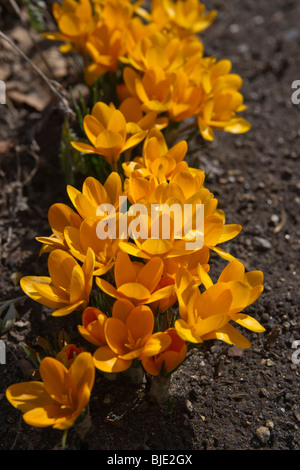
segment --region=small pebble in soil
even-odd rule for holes
[[[256,435],[259,440],[263,443],[267,443],[270,438],[271,434],[269,428],[265,426],[260,426],[260,427],[256,429]]]
[[[270,241],[264,238],[256,236],[253,240],[253,244],[256,249],[263,250],[268,250],[272,248]]]

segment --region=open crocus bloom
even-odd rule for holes
[[[134,69],[130,67],[126,67],[123,72],[123,78],[129,96],[132,96],[136,98],[140,101],[142,110],[147,113],[151,112],[162,113],[168,110],[171,97],[171,89],[172,77],[166,74],[162,69],[158,67],[151,69],[145,71],[142,76]]]
[[[64,229],[68,226],[79,228],[82,221],[81,217],[72,209],[65,204],[61,203],[54,203],[50,208],[48,212],[48,218],[49,224],[52,230],[52,234],[48,237],[38,237],[35,239],[43,244],[43,245],[40,251],[40,254],[51,251],[55,249],[59,249],[68,251],[68,247],[65,241],[64,234]]]
[[[135,47],[128,56],[121,59],[124,63],[130,64],[135,70],[143,72],[159,68],[166,73],[171,73],[183,65],[184,59],[181,48],[181,40],[173,35],[160,32],[154,32],[137,43]]]
[[[158,257],[153,258],[146,263],[140,262],[132,262],[128,254],[120,250],[115,261],[114,275],[116,287],[110,284],[105,280],[99,277],[96,278],[96,282],[100,289],[109,295],[117,299],[127,299],[135,305],[146,304],[152,303],[164,299],[169,298],[174,292],[174,284],[168,285],[159,289],[157,288],[162,278],[163,268],[163,261]]]
[[[93,15],[92,6],[90,0],[81,0],[77,1],[73,0],[64,0],[61,5],[58,2],[53,4],[52,12],[59,28],[59,32],[50,32],[42,34],[49,40],[64,41],[67,43],[60,47],[62,52],[69,52],[75,50],[80,53],[84,54],[86,50],[86,42],[89,35],[95,29],[98,19],[98,14]]]
[[[130,235],[134,242],[127,241],[119,243],[120,249],[132,255],[148,259],[154,256],[159,256],[165,260],[172,257],[182,256],[207,248],[216,252],[222,257],[228,260],[235,260],[232,256],[217,245],[225,242],[237,236],[242,227],[238,224],[225,224],[225,213],[218,208],[218,201],[210,191],[203,186],[203,172],[193,173],[184,169],[173,174],[169,181],[157,182],[156,178],[148,179],[137,171],[133,171],[130,175],[125,186],[126,193],[130,201],[138,201],[138,208],[143,204],[143,214],[136,217],[131,224],[141,228],[141,230],[134,230]],[[129,208],[129,213],[134,213],[135,205]]]
[[[138,359],[140,356],[147,357],[158,354],[167,348],[171,342],[170,338],[162,333],[153,333],[154,323],[154,317],[150,308],[145,305],[134,306],[130,301],[125,299],[121,300],[117,300],[113,306],[112,317],[107,320],[105,324],[105,337],[108,344],[97,349],[94,354],[94,362],[96,367],[104,372],[121,372],[126,370],[131,366],[134,359]]]
[[[166,330],[165,329],[164,334],[170,336],[171,342],[167,349],[157,355],[151,357],[147,357],[141,356],[141,361],[144,368],[150,375],[156,376],[160,374],[167,375],[179,366],[185,358],[187,353],[187,347],[185,341],[180,338],[177,333],[175,328],[170,328]]]
[[[230,73],[232,65],[229,60],[223,60],[216,62],[212,59],[208,59],[208,68],[204,72],[199,71],[199,76],[203,78],[201,84],[204,94],[201,104],[197,113],[197,124],[203,138],[212,141],[214,138],[214,129],[222,130],[229,133],[238,134],[248,132],[251,127],[250,123],[236,113],[243,112],[246,108],[243,97],[239,90],[241,89],[243,81],[239,75]]]
[[[123,99],[122,103],[120,104],[119,109],[125,117],[127,124],[127,130],[129,134],[133,134],[141,129],[151,131],[154,129],[161,129],[165,128],[168,124],[168,119],[165,117],[157,117],[157,112],[151,111],[153,112],[144,113],[141,108],[141,104],[139,100],[134,97],[130,96]]]
[[[207,13],[205,10],[205,6],[197,0],[176,0],[176,3],[172,0],[152,0],[151,5],[151,12],[149,13],[141,8],[141,15],[146,19],[160,26],[161,29],[165,29],[175,31],[177,35],[181,36],[197,34],[208,28],[215,18],[217,13],[215,9]]]
[[[110,216],[107,221],[113,222],[113,230],[111,232],[105,232],[106,238],[102,239],[98,236],[98,225],[100,222],[98,218],[94,217],[88,217],[82,222],[80,228],[70,227],[66,227],[64,234],[66,242],[69,248],[70,253],[76,258],[83,262],[85,261],[88,250],[93,249],[95,259],[94,266],[94,275],[102,275],[109,271],[114,265],[116,256],[119,250],[119,240],[115,233],[116,232],[115,228],[118,224],[119,217],[127,217],[123,214],[117,213]],[[125,235],[121,240],[125,239]],[[107,225],[105,222],[105,228]]]
[[[89,304],[89,298],[92,287],[95,257],[93,251],[89,248],[84,262],[81,267],[74,258],[68,253],[62,250],[54,250],[49,254],[48,263],[48,268],[50,277],[40,276],[31,276],[23,277],[20,282],[23,291],[32,299],[54,310],[52,316],[61,316],[66,315],[76,310],[83,310]]]
[[[71,427],[89,402],[91,391],[93,387],[95,374],[95,370],[91,354],[86,352],[82,352],[76,358],[68,369],[58,360],[51,357],[47,357],[42,360],[40,366],[40,374],[43,382],[35,381],[27,382],[11,385],[6,391],[6,396],[9,402],[23,413],[23,418],[26,423],[32,426],[39,427],[46,427],[51,426],[57,429],[64,430]]]
[[[89,154],[98,154],[103,156],[114,170],[121,153],[135,146],[143,140],[147,134],[146,130],[139,129],[132,135],[128,135],[125,117],[112,103],[109,107],[106,103],[99,102],[94,105],[91,115],[86,115],[83,122],[86,135],[91,144],[87,144],[82,142],[72,142],[72,146],[81,152]]]
[[[180,319],[175,322],[176,331],[183,340],[195,343],[200,343],[208,339],[220,339],[230,344],[234,344],[241,348],[248,348],[252,345],[240,332],[229,323],[231,320],[248,329],[255,332],[261,332],[265,330],[259,322],[250,316],[241,312],[258,298],[263,290],[262,282],[263,276],[261,271],[253,271],[246,274],[243,264],[238,261],[233,261],[226,266],[214,285],[206,271],[199,265],[199,276],[206,290],[201,293],[192,275],[185,268],[180,268],[176,275],[175,282],[179,308]]]
[[[125,176],[128,177],[132,171],[139,171],[143,176],[148,177],[152,175],[160,182],[165,181],[172,175],[178,163],[183,160],[187,152],[187,145],[186,141],[179,142],[169,149],[166,142],[163,134],[157,129],[153,128],[148,134],[145,140],[142,157],[135,157],[132,162],[125,162],[123,165]]]
[[[70,185],[67,186],[67,190],[69,198],[79,214],[84,219],[88,217],[96,217],[99,205],[113,206],[117,210],[119,207],[119,197],[123,194],[121,178],[119,174],[115,172],[111,172],[103,185],[96,179],[92,177],[87,177],[82,186],[82,192]],[[71,226],[75,224],[67,224]]]

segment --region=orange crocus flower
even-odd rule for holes
[[[134,306],[130,301],[123,299],[116,301],[113,307],[112,316],[105,323],[105,337],[108,344],[97,349],[94,354],[94,362],[96,367],[104,372],[121,372],[126,370],[131,366],[134,359],[138,359],[141,355],[144,357],[152,356],[158,354],[167,348],[170,343],[170,338],[162,333],[153,333],[154,323],[154,317],[150,308],[145,305]]]
[[[171,341],[170,345],[164,351],[157,355],[150,357],[145,357],[141,356],[141,360],[143,368],[152,376],[167,375],[171,373],[182,363],[186,356],[187,352],[187,347],[186,342],[179,337],[177,333],[175,328],[170,328],[166,330],[165,329],[164,334],[170,337]]]
[[[96,282],[99,288],[107,294],[117,299],[127,299],[135,305],[148,304],[170,297],[174,291],[174,286],[173,284],[157,289],[158,285],[162,278],[163,266],[162,260],[158,257],[154,257],[146,263],[138,262],[132,262],[128,254],[119,250],[116,260],[114,270],[114,276],[116,288],[105,280],[99,277],[96,278]]]
[[[64,430],[73,426],[79,416],[89,403],[91,391],[94,385],[95,371],[93,360],[91,354],[86,352],[82,352],[74,360],[69,369],[64,366],[61,361],[51,357],[45,357],[41,362],[39,369],[42,381],[25,382],[9,386],[6,391],[6,396],[9,402],[23,413],[23,418],[26,423],[32,426],[39,427],[46,427],[51,426],[56,429]]]
[[[100,310],[94,307],[88,306],[82,314],[82,325],[77,326],[79,333],[88,341],[93,344],[97,346],[105,345],[106,341],[104,331],[104,326],[107,320],[108,316]]]

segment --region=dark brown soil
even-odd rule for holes
[[[235,72],[244,78],[243,92],[248,108],[244,115],[252,124],[251,132],[239,136],[217,133],[215,141],[202,148],[196,137],[190,144],[191,149],[199,148],[190,161],[206,171],[208,188],[215,193],[226,213],[228,223],[240,223],[243,227],[241,234],[227,245],[228,250],[242,260],[248,269],[261,269],[265,276],[265,291],[257,302],[247,310],[266,328],[265,334],[244,333],[252,342],[252,348],[242,352],[220,342],[209,342],[185,363],[172,377],[171,390],[173,406],[153,404],[145,396],[145,384],[133,385],[123,376],[113,383],[98,374],[90,405],[92,426],[83,443],[73,429],[69,432],[67,449],[112,450],[300,450],[299,364],[293,363],[293,342],[300,339],[299,287],[300,275],[300,155],[299,150],[300,128],[300,108],[291,102],[293,80],[300,80],[300,3],[296,0],[229,0],[213,0],[206,3],[208,8],[215,7],[219,12],[217,21],[203,36],[207,54],[230,59]],[[67,202],[64,178],[60,169],[58,154],[63,114],[53,102],[53,95],[27,62],[0,39],[1,79],[6,82],[8,91],[7,105],[1,105],[0,123],[1,193],[0,197],[1,279],[1,301],[24,296],[17,281],[21,275],[46,275],[46,257],[38,257],[39,246],[34,237],[48,234],[47,210],[55,202]],[[44,309],[29,299],[20,298],[16,303],[17,316],[13,324],[1,337],[7,348],[6,365],[0,365],[0,450],[52,450],[61,448],[61,432],[51,429],[35,429],[25,424],[20,415],[5,399],[5,390],[11,384],[31,379],[31,366],[21,344],[36,347],[35,338],[62,329],[72,318],[55,319]],[[41,69],[47,72],[22,23],[7,2],[2,2],[1,27]],[[69,85],[76,76],[71,59],[57,60],[53,46],[34,34],[53,68],[54,78],[64,86]],[[258,429],[263,426],[269,430],[269,437],[262,437]],[[222,262],[214,256],[215,269],[222,267]]]

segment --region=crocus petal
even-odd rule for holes
[[[130,242],[120,242],[119,244],[119,248],[130,255],[137,257],[142,258],[150,259],[150,256],[145,253],[139,248],[134,244]]]
[[[164,351],[169,347],[171,343],[171,339],[169,336],[162,332],[158,332],[151,335],[144,347],[141,357],[149,357],[154,356]]]
[[[110,348],[115,354],[120,355],[125,354],[126,350],[124,345],[127,343],[128,336],[127,329],[123,322],[116,318],[108,318],[105,325],[105,335],[107,343]]]
[[[105,103],[101,102],[97,102],[94,106],[92,110],[92,115],[102,124],[104,128],[107,128],[107,126],[113,112],[112,108]]]
[[[46,391],[43,383],[36,381],[29,382],[23,382],[11,385],[7,388],[6,393],[6,397],[13,406],[18,409],[23,413],[24,413],[38,406],[40,407],[48,405],[52,405],[56,403],[55,402]]]
[[[96,282],[99,288],[104,292],[110,296],[117,298],[117,292],[115,288],[115,287],[110,284],[105,280],[99,277],[97,277],[96,280]]]
[[[65,251],[61,250],[55,250],[50,253],[48,260],[48,268],[51,279],[54,285],[58,287],[62,287],[68,291],[70,287],[70,283],[72,272],[74,268],[79,266],[74,258],[70,254]]]
[[[124,152],[129,149],[138,145],[146,136],[148,131],[143,131],[134,134],[127,139],[123,147],[122,148],[122,152]]]
[[[122,297],[126,297],[134,303],[138,303],[145,302],[150,299],[150,293],[148,289],[141,284],[137,283],[128,283],[121,285],[117,290],[117,294],[118,298]]]
[[[68,300],[61,298],[53,288],[51,284],[51,280],[49,277],[37,276],[28,276],[21,279],[20,283],[21,287],[26,294],[32,299],[37,302],[50,308],[59,308],[68,303]]]
[[[223,270],[219,277],[218,282],[227,282],[232,281],[243,280],[245,271],[245,267],[244,266],[241,262],[237,261],[232,261],[234,262],[229,263]]]
[[[69,289],[70,287],[70,303],[73,304],[83,300],[86,299],[85,292],[85,280],[82,268],[78,265],[73,268]]]
[[[96,149],[99,151],[102,149],[112,149],[117,148],[121,149],[122,146],[124,141],[121,135],[113,131],[105,129],[97,137],[95,145]]]
[[[93,357],[94,361],[95,367],[104,372],[112,373],[116,373],[124,371],[128,369],[132,365],[132,360],[127,361],[119,358],[117,354],[112,351],[108,346],[99,347],[95,352]]]
[[[175,289],[175,285],[173,284],[166,286],[159,289],[152,293],[150,297],[148,302],[155,302],[162,299],[168,298],[172,295],[173,295]]]
[[[83,309],[86,305],[86,301],[82,300],[75,303],[64,306],[54,311],[51,315],[55,317],[58,317],[67,315],[77,310],[83,310]]]
[[[83,120],[84,130],[86,135],[92,144],[94,147],[96,142],[97,137],[104,129],[103,125],[93,116],[91,115],[86,115]]]
[[[245,282],[247,282],[252,286],[258,286],[262,284],[264,279],[264,275],[262,271],[256,270],[258,271],[252,271],[245,274]]]
[[[208,334],[204,339],[218,339],[225,342],[229,344],[233,344],[242,349],[247,349],[251,347],[251,344],[245,336],[244,336],[235,328],[230,324],[228,324],[221,329],[219,331]]]
[[[226,324],[227,324],[230,319],[229,315],[217,314],[204,319],[197,322],[195,329],[197,335],[201,336],[201,337],[210,332],[213,331],[220,329]]]
[[[137,276],[137,282],[145,286],[151,292],[156,288],[161,278],[163,270],[163,263],[159,256],[148,261],[139,272]]]
[[[211,250],[215,252],[222,258],[228,261],[236,261],[237,259],[232,255],[227,252],[223,249],[219,247],[213,246],[215,247],[210,247]]]
[[[81,23],[79,18],[74,14],[63,14],[59,20],[58,23],[59,30],[64,34],[68,36],[75,37],[81,34]]]
[[[257,320],[250,316],[245,314],[239,313],[237,314],[231,315],[231,319],[233,320],[242,326],[254,332],[260,333],[265,331],[265,329]]]
[[[146,239],[142,244],[142,249],[148,254],[154,256],[160,256],[165,254],[169,251],[170,251],[172,247],[172,243],[167,240],[161,239]]]
[[[72,147],[80,152],[90,154],[95,154],[96,152],[96,151],[95,147],[92,146],[83,142],[71,142]]]
[[[82,220],[80,216],[71,208],[65,204],[60,203],[56,203],[51,206],[48,212],[48,217],[49,223],[53,232],[57,236],[63,239],[64,230],[66,226],[70,226],[79,227]]]
[[[91,390],[93,386],[95,378],[95,373],[93,361],[91,354],[87,352],[82,352],[77,356],[75,361],[71,364],[69,371],[69,375],[72,383],[75,387],[77,391],[80,391],[84,385],[88,386],[89,390]],[[82,407],[86,407],[84,406],[88,403],[84,403]]]
[[[128,331],[134,340],[137,340],[141,338],[146,339],[152,334],[154,325],[154,317],[152,312],[150,308],[144,305],[142,305],[133,309],[128,316],[126,322],[126,327]]]
[[[226,224],[228,225],[224,225],[222,234],[218,242],[218,243],[222,243],[227,241],[230,240],[238,235],[242,229],[241,225],[235,224]]]
[[[62,400],[62,395],[68,395],[69,390],[68,373],[68,369],[63,365],[61,361],[51,357],[45,357],[42,361],[40,367],[40,374],[44,384],[46,390],[48,394],[54,398],[58,403],[65,404]]]
[[[184,320],[180,319],[175,321],[175,327],[178,334],[180,338],[181,338],[185,341],[193,343],[201,343],[203,340],[197,335],[193,332],[189,326]]]
[[[112,308],[112,316],[113,318],[117,318],[123,322],[124,323],[125,323],[130,313],[135,307],[133,303],[127,299],[117,299],[114,304]]]
[[[41,428],[44,427],[52,426],[56,423],[58,419],[64,417],[65,413],[58,404],[51,405],[40,407],[36,407],[29,411],[24,414],[23,417],[24,420],[28,425]]]
[[[115,265],[114,276],[115,274],[115,280],[117,288],[121,286],[123,284],[130,282],[135,282],[136,280],[136,271],[127,253],[120,251],[118,254]]]

